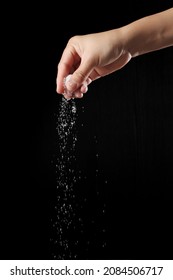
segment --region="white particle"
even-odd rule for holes
[[[52,255],[57,259],[64,259],[75,258],[77,255],[74,248],[72,250],[70,237],[74,236],[75,228],[75,220],[77,219],[78,223],[82,226],[82,219],[76,217],[78,213],[77,214],[76,208],[78,204],[75,202],[76,197],[74,191],[74,185],[77,180],[81,176],[76,176],[75,164],[76,158],[75,153],[77,138],[76,128],[77,110],[76,104],[74,99],[67,100],[63,95],[59,105],[59,110],[56,116],[57,145],[58,151],[58,155],[55,161],[56,185],[56,189],[57,193],[54,210],[55,212],[54,217],[52,223],[52,234],[51,238],[52,250]],[[75,239],[73,244],[78,244]]]

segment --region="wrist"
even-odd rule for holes
[[[123,49],[125,53],[129,53],[131,57],[135,57],[139,55],[139,53],[136,47],[137,47],[137,39],[135,37],[136,34],[135,33],[132,25],[130,24],[125,26],[124,26],[120,28],[121,39],[122,49]]]
[[[110,37],[109,41],[110,47],[111,45],[114,52],[114,56],[117,58],[119,57],[127,51],[125,39],[125,33],[123,29],[124,28],[119,28],[111,30],[109,32],[109,39]]]

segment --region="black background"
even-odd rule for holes
[[[173,179],[173,47],[162,50],[135,58],[125,67],[117,72],[91,84],[88,92],[82,100],[76,100],[78,116],[77,121],[78,132],[77,151],[77,159],[83,176],[76,188],[79,198],[83,197],[87,198],[87,203],[82,213],[85,225],[85,232],[83,237],[77,236],[81,243],[81,247],[78,252],[78,259],[165,259],[172,258],[172,229],[171,224],[173,205],[172,193]],[[58,144],[55,126],[55,118],[61,97],[55,93],[56,83],[57,65],[63,50],[69,38],[74,35],[101,31],[119,27],[143,16],[164,10],[172,6],[172,1],[133,1],[111,4],[107,2],[96,4],[94,8],[87,3],[81,3],[81,8],[76,4],[43,4],[39,7],[31,6],[21,7],[22,21],[17,25],[20,32],[19,46],[16,55],[16,64],[13,68],[16,84],[10,87],[8,106],[6,112],[6,126],[7,144],[4,166],[7,167],[2,184],[3,193],[1,199],[2,234],[1,259],[51,259],[50,237],[51,233],[50,222],[56,189],[55,175],[51,160]],[[104,239],[107,243],[106,248],[101,246]],[[94,140],[96,135],[98,140],[97,146]],[[99,171],[97,178],[95,172],[97,167]],[[20,68],[16,76],[15,70]],[[96,153],[100,154],[97,161]],[[105,215],[101,214],[104,207]],[[22,60],[22,66],[17,65]],[[104,235],[101,229],[106,229]]]

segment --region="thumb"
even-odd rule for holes
[[[93,69],[94,65],[93,66],[93,61],[84,59],[81,62],[81,63],[77,69],[73,73],[70,78],[67,82],[66,86],[69,93],[72,93],[82,86],[88,78]]]

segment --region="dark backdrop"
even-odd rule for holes
[[[91,84],[88,92],[82,100],[76,100],[77,112],[77,138],[76,149],[77,167],[82,173],[80,181],[74,186],[76,195],[76,218],[79,212],[83,222],[83,233],[77,231],[68,236],[72,248],[79,259],[160,259],[171,258],[172,242],[171,236],[173,235],[171,224],[173,205],[172,192],[173,180],[173,47],[144,55],[131,60],[127,66],[115,73]],[[23,31],[27,37],[24,45],[20,45],[21,55],[24,65],[21,71],[22,82],[18,76],[18,86],[10,93],[13,97],[11,121],[8,125],[10,154],[7,160],[8,173],[5,177],[4,185],[5,193],[2,197],[2,244],[1,259],[52,259],[52,249],[50,244],[51,228],[51,219],[57,193],[54,166],[51,162],[53,157],[57,152],[58,145],[55,116],[58,112],[61,96],[57,95],[55,90],[56,86],[55,82],[58,62],[67,41],[72,35],[101,31],[121,26],[141,17],[172,7],[172,1],[162,1],[130,1],[126,3],[100,3],[91,8],[88,3],[82,3],[80,8],[72,6],[75,4],[45,4],[38,8],[33,6],[23,7],[23,16],[26,20],[26,26]],[[78,247],[74,249],[75,240],[79,241]]]

